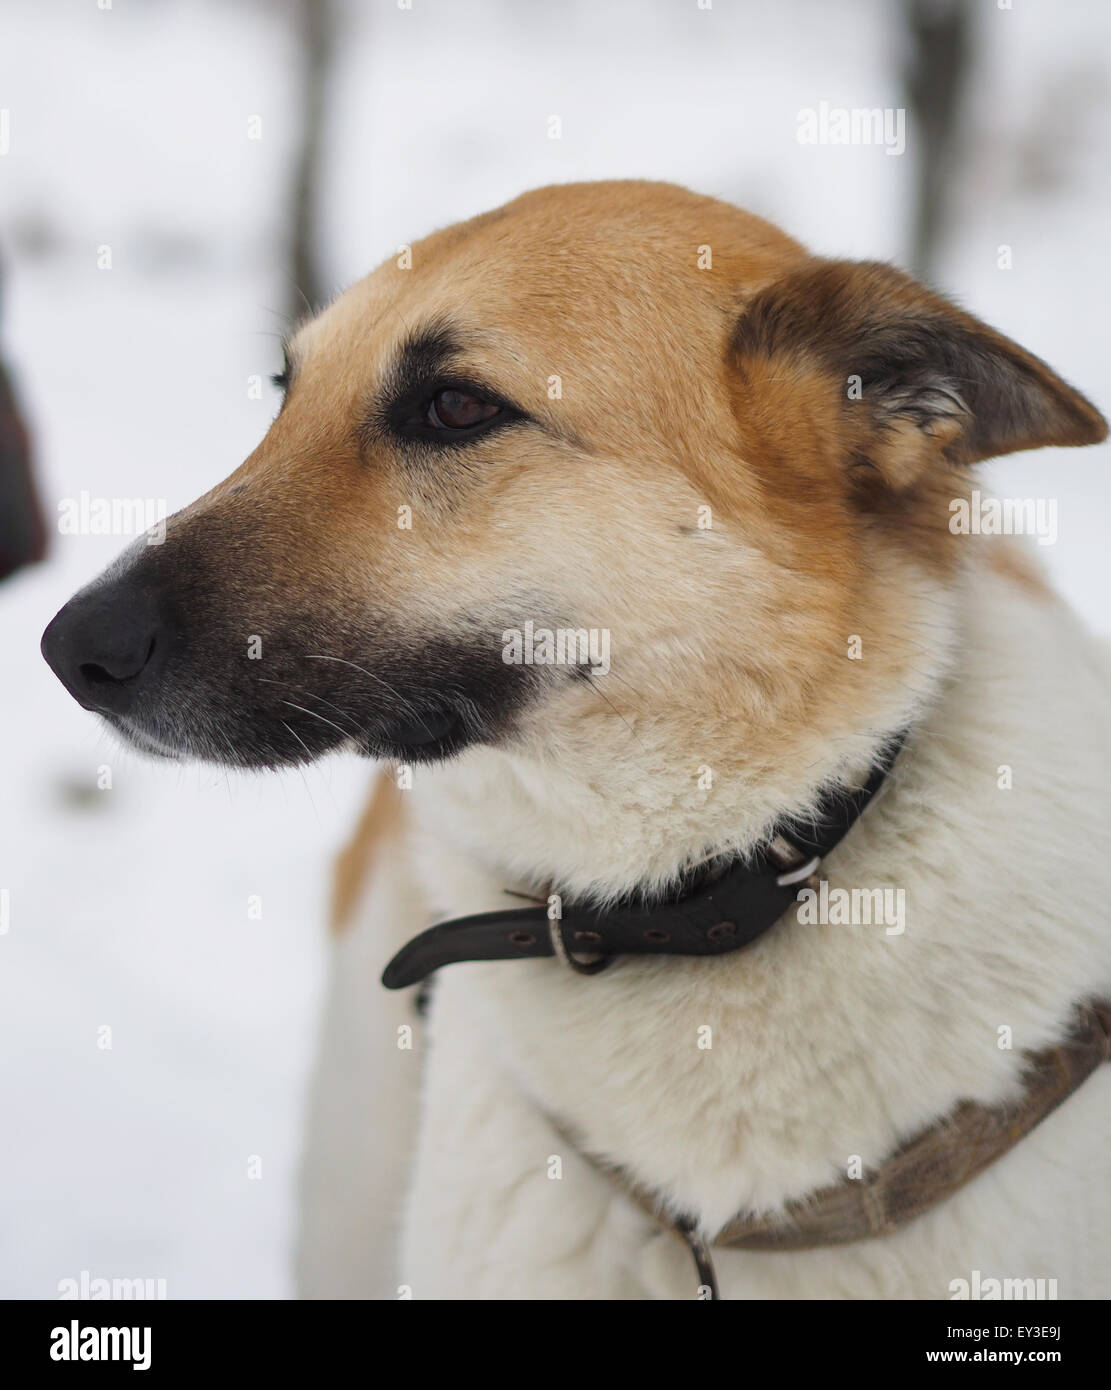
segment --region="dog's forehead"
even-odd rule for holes
[[[437,232],[407,247],[352,287],[296,335],[295,353],[303,359],[358,351],[370,370],[382,365],[401,342],[433,324],[448,323],[462,330],[463,347],[516,346],[539,362],[563,355],[569,363],[604,359],[615,348],[626,355],[630,341],[663,345],[681,330],[691,338],[717,338],[719,328],[738,301],[807,254],[790,238],[754,215],[670,185],[630,182],[554,186],[526,194],[504,207]]]

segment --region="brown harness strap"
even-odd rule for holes
[[[582,1155],[625,1190],[643,1209],[686,1241],[697,1263],[702,1297],[717,1298],[708,1246],[759,1251],[790,1251],[845,1244],[892,1233],[941,1203],[1010,1150],[1077,1089],[1102,1063],[1111,1060],[1111,1002],[1100,1000],[1078,1006],[1073,1028],[1061,1044],[1028,1055],[1024,1094],[1014,1102],[993,1107],[964,1100],[945,1118],[898,1147],[879,1167],[858,1180],[846,1179],[788,1204],[780,1214],[738,1214],[708,1242],[700,1236],[698,1222],[686,1214],[669,1211],[658,1195],[638,1184],[623,1167],[575,1146]]]

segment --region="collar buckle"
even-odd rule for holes
[[[807,880],[819,870],[822,860],[821,855],[814,855],[808,858],[805,851],[792,843],[784,834],[780,833],[771,840],[767,848],[767,855],[773,867],[780,871],[775,881],[778,887],[787,887]]]
[[[554,954],[560,962],[577,973],[585,975],[597,974],[612,962],[613,957],[605,954],[596,954],[585,957],[576,957],[568,947],[563,934],[563,922],[560,914],[549,918],[549,930]],[[592,933],[580,933],[580,935],[592,935]]]
[[[822,863],[820,856],[815,856],[798,867],[786,871],[777,876],[776,880],[777,886],[784,887],[791,886],[809,879],[816,874]]]

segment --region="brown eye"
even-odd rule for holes
[[[451,430],[465,430],[488,421],[501,412],[501,407],[490,401],[464,391],[452,389],[438,391],[429,404],[426,415],[426,422],[436,429]]]
[[[391,431],[401,438],[437,448],[463,447],[491,432],[507,425],[529,420],[524,413],[480,384],[457,378],[449,384],[439,381],[414,386],[387,408],[384,419]]]

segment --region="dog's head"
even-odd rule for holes
[[[967,489],[967,465],[1012,450],[1101,440],[1102,416],[1040,361],[891,267],[817,259],[761,219],[664,184],[619,183],[549,187],[419,243],[348,291],[292,337],[281,382],[285,403],[259,448],[223,483],[169,520],[162,545],[138,543],[56,615],[42,639],[45,657],[75,698],[144,750],[242,765],[290,764],[346,742],[370,754],[408,759],[445,757],[472,743],[524,740],[564,753],[575,722],[598,715],[634,722],[687,718],[702,731],[722,720],[758,756],[792,729],[890,723],[915,687],[923,632],[938,626],[920,607],[945,591],[959,565],[961,540],[949,532],[950,500]],[[848,660],[856,637],[867,659]]]

